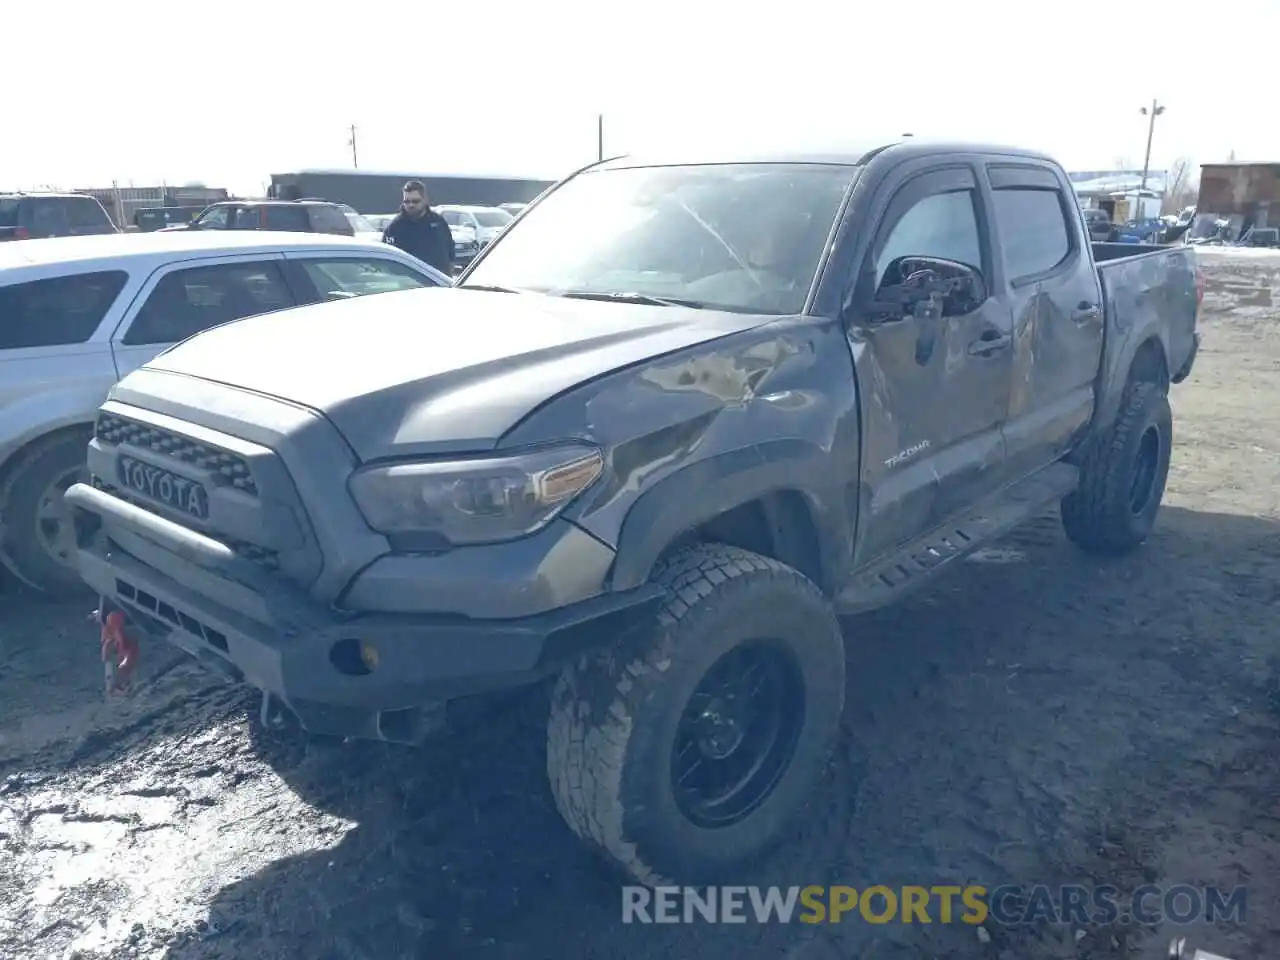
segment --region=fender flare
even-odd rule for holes
[[[838,564],[840,543],[833,531],[852,530],[846,518],[831,516],[842,501],[837,497],[825,497],[807,485],[796,482],[797,478],[830,475],[830,455],[818,446],[802,440],[788,439],[732,450],[695,462],[662,479],[637,499],[621,524],[610,582],[613,590],[633,589],[645,583],[659,557],[681,535],[730,510],[771,494],[785,492],[798,494],[805,500],[817,537],[823,580],[828,581]],[[831,584],[819,583],[825,591]]]

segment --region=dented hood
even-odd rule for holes
[[[251,317],[211,329],[159,355],[147,367],[235,386],[307,407],[324,415],[340,430],[362,461],[423,453],[492,449],[506,432],[540,404],[586,380],[670,352],[768,322],[774,317],[674,307],[638,305],[453,288],[429,288],[359,297]]]

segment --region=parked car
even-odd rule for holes
[[[1250,228],[1242,235],[1238,241],[1240,245],[1256,247],[1280,247],[1280,228],[1272,227],[1255,227]]]
[[[98,200],[91,196],[78,194],[32,193],[0,194],[0,241],[5,241],[108,234],[120,232]]]
[[[209,327],[248,315],[321,300],[450,283],[450,278],[393,248],[322,235],[223,232],[157,233],[29,241],[0,248],[0,433],[0,558],[22,581],[53,593],[81,582],[68,564],[71,539],[60,506],[61,492],[82,473],[84,450],[97,409],[113,382],[173,344]],[[305,348],[295,355],[305,362]]]
[[[1160,243],[1163,239],[1165,234],[1165,225],[1161,219],[1156,217],[1139,220],[1130,220],[1116,227],[1113,239],[1117,242],[1127,243],[1154,244]]]
[[[449,288],[320,305],[215,328],[174,348],[122,380],[102,407],[87,457],[96,482],[71,487],[80,571],[102,596],[106,636],[160,637],[262,692],[264,719],[295,717],[308,732],[416,743],[439,729],[448,701],[552,678],[546,759],[553,797],[570,829],[645,883],[718,883],[784,836],[821,777],[841,725],[848,662],[857,663],[858,631],[843,634],[836,614],[884,607],[1055,504],[1069,538],[1092,554],[1126,554],[1148,538],[1165,489],[1172,430],[1168,390],[1193,368],[1201,290],[1193,248],[1091,244],[1067,174],[1044,154],[993,147],[949,147],[914,138],[857,156],[720,157],[656,167],[630,157],[596,164],[553,187]],[[424,316],[477,336],[440,337]],[[305,343],[306,364],[279,363]]]
[[[510,213],[495,207],[443,205],[435,208],[451,226],[460,226],[470,228],[475,235],[481,251],[498,236],[514,219]]]
[[[259,230],[320,233],[355,238],[358,229],[347,214],[356,214],[353,208],[328,201],[307,199],[294,201],[254,200],[220,201],[209,206],[190,223],[163,228],[164,232],[184,230]]]
[[[134,226],[141,232],[149,232],[168,227],[182,227],[188,224],[206,208],[203,206],[172,206],[137,209],[132,217]]]
[[[358,238],[362,238],[381,243],[382,235],[382,230],[377,227],[367,218],[361,214],[348,204],[342,203],[335,203],[335,205],[346,218],[353,230],[353,235]]]
[[[475,231],[470,227],[459,224],[450,223],[450,228],[455,248],[455,263],[458,268],[465,267],[475,257],[479,250],[479,244],[477,240]],[[379,238],[397,214],[375,214],[364,217],[377,229]]]

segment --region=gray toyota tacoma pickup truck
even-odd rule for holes
[[[438,729],[444,703],[548,679],[547,769],[556,802],[570,828],[642,881],[719,879],[781,838],[814,789],[839,730],[850,644],[836,617],[884,605],[1055,503],[1069,539],[1091,553],[1124,554],[1149,536],[1164,491],[1172,438],[1168,390],[1192,369],[1201,287],[1192,249],[1092,244],[1067,176],[1051,158],[1022,150],[911,139],[859,155],[687,156],[668,162],[613,159],[583,169],[547,192],[448,289],[411,291],[293,309],[223,325],[180,344],[121,380],[101,409],[87,457],[93,481],[70,488],[80,572],[139,637],[161,637],[264,692],[264,709],[293,715],[307,732],[415,743]]]

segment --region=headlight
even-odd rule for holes
[[[370,527],[384,534],[434,533],[457,545],[507,541],[531,534],[546,525],[570,502],[598,478],[604,467],[600,450],[582,445],[561,446],[507,456],[439,462],[425,462],[373,467],[355,472],[350,481],[350,491]]]

